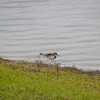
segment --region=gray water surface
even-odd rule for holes
[[[61,63],[67,65],[69,64],[70,66],[74,64],[78,68],[94,70],[100,70],[100,0],[0,0],[0,57],[4,57],[9,59],[18,60],[22,60],[35,61],[40,52],[56,52],[60,55],[57,57],[56,62]]]

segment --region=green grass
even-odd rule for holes
[[[55,67],[43,64],[39,64],[38,66],[34,64],[22,63],[16,63],[10,62],[10,64],[9,65],[9,61],[3,62],[1,60],[0,65],[0,100],[100,100],[100,74],[94,74],[82,73],[81,71],[77,70],[72,70],[69,68],[65,70],[62,68],[61,70],[60,67],[58,73]]]

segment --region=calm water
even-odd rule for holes
[[[53,51],[57,52],[60,56],[55,60],[58,62],[67,65],[69,64],[70,66],[74,64],[77,68],[88,69],[96,70],[96,69],[100,70],[100,0],[0,0],[0,57],[2,57],[15,60],[22,60],[35,61],[40,52],[53,52]]]

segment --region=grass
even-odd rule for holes
[[[87,72],[80,70],[76,68],[67,68],[69,67],[63,68],[57,67],[55,66],[38,63],[33,63],[23,62],[19,61],[19,62],[0,59],[0,100],[100,100],[100,72],[98,71],[93,71]]]

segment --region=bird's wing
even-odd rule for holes
[[[45,56],[53,56],[53,53],[46,53]]]

